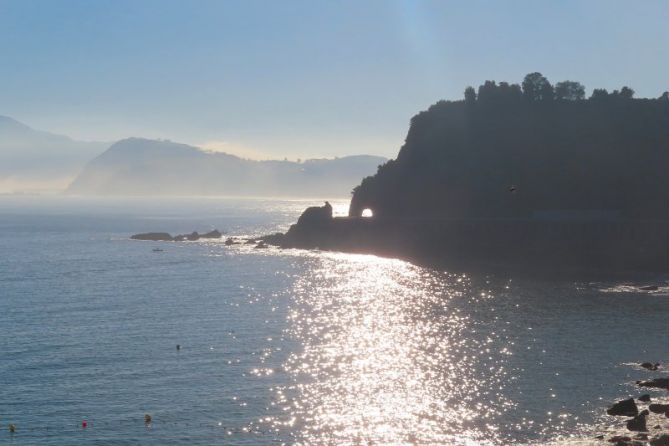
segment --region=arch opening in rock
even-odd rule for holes
[[[373,217],[373,213],[372,209],[368,208],[364,208],[361,213],[361,217],[365,218],[369,218]]]

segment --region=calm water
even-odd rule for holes
[[[618,430],[621,422],[602,415],[604,407],[617,398],[638,394],[633,380],[658,375],[630,365],[639,361],[669,362],[666,332],[669,298],[665,292],[638,293],[625,284],[558,282],[453,274],[371,256],[295,251],[255,250],[248,246],[225,247],[220,241],[161,243],[129,241],[129,234],[158,229],[174,233],[217,228],[238,236],[284,230],[310,202],[210,200],[143,201],[13,198],[0,198],[0,443],[27,445],[129,444],[334,445],[399,444],[426,445],[590,444],[595,433]],[[8,422],[18,426],[14,436],[7,431]],[[145,412],[154,418],[149,427],[143,422]],[[340,202],[334,208],[343,212],[347,203]]]

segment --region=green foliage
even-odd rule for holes
[[[535,72],[526,75],[522,83],[522,89],[524,97],[529,101],[545,101],[552,100],[554,93],[553,88],[549,81],[539,72]]]
[[[473,87],[469,86],[465,89],[464,95],[465,101],[465,102],[471,104],[475,103],[477,96],[475,91]]]
[[[585,97],[585,87],[581,83],[572,81],[564,81],[558,82],[555,86],[555,98],[559,100],[572,100],[570,101],[583,100]]]
[[[634,95],[635,91],[630,88],[625,86],[621,89],[620,93],[620,97],[624,99],[632,99]]]
[[[603,100],[608,98],[609,94],[607,90],[605,89],[594,89],[590,98],[592,100]]]

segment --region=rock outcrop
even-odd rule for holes
[[[669,434],[663,434],[650,440],[650,446],[669,446]]]
[[[169,233],[157,232],[151,232],[147,233],[143,233],[132,235],[131,239],[135,240],[158,241],[173,241],[174,239]]]
[[[669,404],[665,404],[655,403],[654,404],[650,404],[648,408],[649,408],[650,412],[660,414],[660,413],[665,414],[669,414]]]
[[[641,367],[651,371],[657,371],[659,368],[660,364],[658,363],[656,363],[644,362],[640,364]]]
[[[159,232],[142,233],[133,235],[130,238],[134,240],[159,241],[196,241],[202,238],[207,239],[219,239],[222,237],[222,233],[215,229],[204,234],[200,234],[196,231],[189,234],[180,234],[173,237],[169,233]]]
[[[200,235],[200,238],[219,239],[221,238],[223,234],[219,231],[216,229],[215,229],[211,231]]]
[[[319,207],[315,206],[307,208],[301,215],[297,221],[297,225],[303,228],[314,227],[320,227],[327,224],[333,220],[333,209],[329,202],[326,201],[323,207]]]
[[[646,418],[650,412],[648,410],[644,410],[632,419],[628,420],[626,424],[627,428],[631,431],[646,432],[647,430]]]
[[[664,389],[669,391],[669,376],[664,378],[656,378],[651,380],[643,381],[637,381],[637,385],[641,387],[656,388]]]
[[[633,398],[628,398],[630,399],[620,401],[616,403],[610,408],[606,411],[608,415],[617,416],[637,416],[639,412],[636,404]]]

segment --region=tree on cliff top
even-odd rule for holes
[[[530,73],[520,85],[489,80],[479,87],[477,95],[473,88],[467,88],[465,101],[440,101],[412,118],[406,140],[396,159],[381,166],[376,175],[366,178],[354,191],[350,212],[355,216],[368,207],[378,216],[469,218],[529,218],[538,210],[614,210],[629,218],[669,218],[669,109],[669,92],[656,99],[633,99],[634,91],[628,86],[609,94],[605,89],[595,89],[589,99],[585,100],[585,87],[576,81],[559,81],[554,87],[541,73]],[[509,193],[510,184],[516,186],[515,193]]]

